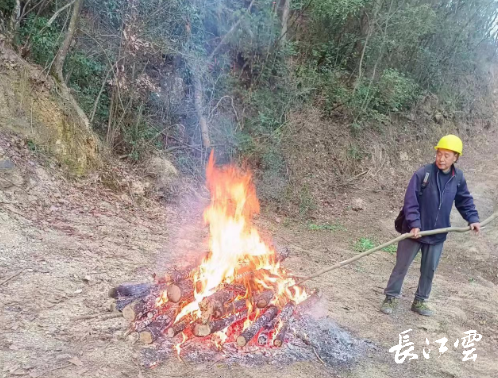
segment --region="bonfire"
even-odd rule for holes
[[[289,255],[288,249],[265,242],[251,221],[260,208],[250,173],[244,172],[233,166],[217,167],[212,153],[206,169],[207,185],[211,195],[210,205],[204,211],[204,220],[209,229],[208,252],[199,258],[197,263],[186,267],[173,267],[164,275],[156,277],[153,284],[122,285],[111,290],[111,296],[117,299],[117,307],[130,323],[130,331],[138,332],[141,342],[151,344],[165,338],[177,338],[174,349],[180,357],[183,344],[191,340],[208,340],[217,348],[222,349],[225,343],[235,344],[240,349],[252,344],[264,347],[280,347],[285,342],[291,320],[302,313],[318,300],[317,292],[310,293],[296,283],[295,278],[280,265]]]

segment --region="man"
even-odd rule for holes
[[[461,170],[457,169],[454,165],[462,154],[463,145],[461,139],[454,135],[443,136],[435,148],[437,152],[435,163],[424,166],[417,171],[410,180],[405,196],[403,209],[400,215],[402,220],[401,233],[411,232],[412,238],[400,241],[397,248],[396,263],[384,292],[386,296],[381,308],[382,313],[391,314],[396,307],[406,273],[420,249],[422,253],[419,284],[411,310],[421,315],[430,316],[434,313],[426,303],[431,292],[433,276],[439,262],[447,233],[420,237],[420,231],[450,227],[450,213],[454,202],[457,209],[463,218],[467,221],[474,232],[478,233],[480,229],[479,216]]]

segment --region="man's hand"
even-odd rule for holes
[[[421,237],[419,234],[420,233],[420,229],[418,228],[413,228],[412,230],[411,228],[410,234],[411,234],[413,239],[417,239]]]
[[[474,223],[470,224],[470,229],[474,231],[477,235],[480,231],[481,227],[480,223]]]

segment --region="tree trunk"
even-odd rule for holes
[[[56,57],[52,68],[52,72],[59,82],[64,82],[63,73],[63,67],[66,57],[68,53],[77,28],[81,7],[84,0],[76,0],[73,9],[69,26],[64,40],[62,45],[59,50]]]
[[[281,39],[282,43],[285,43],[287,38],[288,26],[290,11],[291,0],[284,0],[284,2],[282,10],[282,20]]]
[[[7,38],[6,38],[9,43],[13,41],[17,32],[18,26],[18,22],[17,22],[20,17],[21,13],[21,7],[20,0],[15,0],[15,3],[11,13],[9,19],[4,18],[0,16],[0,32],[4,32]]]
[[[198,73],[194,72],[196,70],[192,70],[192,77],[194,93],[194,104],[198,119],[201,131],[203,147],[209,149],[211,145],[209,134],[209,129],[206,118],[204,114],[203,107],[203,90],[201,80]]]
[[[51,71],[52,75],[56,78],[61,88],[62,93],[66,100],[70,102],[76,113],[86,128],[90,129],[90,123],[87,116],[75,100],[65,82],[63,75],[63,68],[65,60],[76,32],[83,0],[76,0],[73,9],[69,26],[64,40],[55,58]]]

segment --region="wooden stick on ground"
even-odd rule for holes
[[[71,318],[72,321],[93,319],[106,320],[121,317],[121,313],[117,312],[112,312],[114,313],[104,313],[88,315],[76,316]]]
[[[358,260],[384,248],[405,239],[411,238],[413,236],[409,233],[401,235],[400,236],[377,247],[373,248],[354,257],[343,261],[334,265],[321,270],[299,281],[296,285],[300,285],[305,282],[311,279],[315,278],[324,274],[330,271],[334,270]],[[426,236],[452,232],[457,232],[461,233],[471,231],[470,226],[465,227],[454,227],[444,228],[427,231],[423,231],[418,234],[421,236]],[[481,227],[483,227],[498,217],[498,212],[496,212],[481,223]]]
[[[0,282],[0,286],[1,286],[8,282],[19,275],[24,271],[22,270],[19,271],[14,274],[10,276],[6,279]]]

